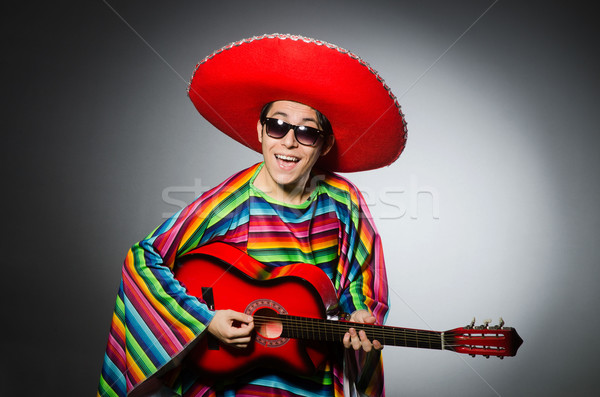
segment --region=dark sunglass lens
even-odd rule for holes
[[[316,129],[309,127],[303,126],[299,126],[296,130],[296,138],[300,144],[309,146],[313,146],[316,142],[320,134]]]
[[[276,139],[279,139],[285,136],[291,127],[290,125],[282,121],[277,119],[268,118],[265,123],[266,127],[266,131],[269,136]]]

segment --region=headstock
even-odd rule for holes
[[[499,324],[494,326],[489,325],[492,320],[484,320],[483,325],[475,326],[475,318],[469,325],[450,330],[443,333],[444,349],[466,354],[474,355],[482,355],[488,358],[491,356],[497,356],[502,359],[505,356],[515,356],[518,349],[523,341],[517,333],[516,329],[509,327],[504,327],[504,320],[500,318]]]

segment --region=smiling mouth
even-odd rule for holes
[[[287,162],[291,162],[295,163],[299,161],[299,159],[295,157],[282,155],[276,154],[275,157],[279,160]]]

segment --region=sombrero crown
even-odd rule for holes
[[[404,148],[406,140],[406,123],[397,100],[378,73],[359,57],[348,51],[329,43],[300,36],[284,34],[270,34],[242,40],[228,45],[216,51],[199,62],[190,82],[188,93],[197,110],[214,126],[237,141],[256,151],[261,152],[261,146],[256,136],[256,125],[262,107],[267,103],[278,100],[287,100],[299,102],[317,109],[328,118],[331,123],[336,140],[334,147],[328,154],[320,159],[318,164],[321,168],[333,171],[346,172],[369,170],[389,165],[397,159]]]

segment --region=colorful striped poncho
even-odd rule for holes
[[[253,181],[263,165],[260,163],[236,174],[203,195],[163,224],[129,251],[124,264],[98,390],[98,396],[142,395],[153,383],[172,390],[172,395],[191,396],[335,396],[352,395],[357,392],[372,396],[383,395],[383,371],[380,353],[355,354],[348,351],[330,359],[326,367],[309,378],[259,369],[227,382],[209,382],[198,378],[197,372],[180,364],[189,344],[205,331],[214,314],[198,298],[188,295],[171,271],[178,257],[203,244],[214,241],[221,241],[237,247],[263,263],[278,266],[301,262],[316,265],[332,279],[342,312],[351,313],[360,309],[371,310],[380,325],[384,323],[388,308],[388,288],[381,242],[361,194],[352,184],[340,176],[329,173],[312,176],[316,187],[308,200],[300,205],[289,205],[274,200],[255,187]]]

